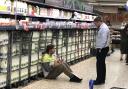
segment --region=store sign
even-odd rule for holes
[[[65,0],[45,0],[45,3],[49,5],[60,6],[58,7],[63,7],[63,1]]]
[[[74,9],[88,12],[93,12],[93,6],[92,5],[88,5],[84,3],[79,1],[80,0],[45,0],[45,3],[51,5],[62,7],[70,9]]]
[[[29,0],[32,1],[38,2],[45,3],[45,0]]]
[[[84,3],[77,0],[64,0],[64,3],[63,1],[64,6],[63,7],[70,9],[74,9],[88,12],[93,12],[93,6],[92,5],[88,5]]]

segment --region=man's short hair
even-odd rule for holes
[[[103,21],[101,17],[100,18],[99,16],[95,18],[94,21],[94,22],[98,22],[98,21],[102,22]]]

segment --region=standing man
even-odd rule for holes
[[[109,45],[110,35],[110,31],[107,25],[103,22],[101,17],[97,17],[94,19],[94,23],[98,29],[98,33],[96,39],[96,46],[97,52],[96,57],[97,61],[96,65],[97,73],[97,77],[95,81],[94,80],[94,85],[98,85],[103,84],[105,83],[106,73],[106,68],[105,59],[109,50]]]

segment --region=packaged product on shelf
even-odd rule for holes
[[[85,21],[93,21],[93,19],[92,15],[85,15]]]
[[[34,28],[40,30],[41,29],[45,29],[45,24],[38,22],[40,21],[36,21],[31,23],[34,25]]]
[[[62,9],[60,12],[60,18],[64,18],[64,11]]]
[[[52,41],[55,46],[56,44],[56,40],[54,38]]]
[[[12,70],[15,70],[19,68],[19,57],[17,56],[13,57],[12,58],[12,68],[11,66]],[[6,59],[2,59],[0,62],[1,66],[0,65],[1,71],[2,72],[7,72],[7,60]]]
[[[40,16],[45,17],[50,16],[50,8],[49,10],[46,8],[40,8]],[[48,14],[49,14],[49,15],[48,16]]]
[[[31,76],[33,76],[37,74],[37,65],[33,65],[35,66],[31,66]],[[40,70],[40,69],[39,68],[39,70]]]
[[[7,74],[0,74],[0,88],[2,88],[6,86],[6,80]]]
[[[28,5],[28,10],[29,8],[28,12],[29,11],[28,15],[33,16],[39,16],[39,7],[38,6]]]
[[[75,57],[73,52],[71,55],[71,58],[75,60]]]
[[[0,26],[15,26],[16,24],[16,20],[15,20],[8,18],[4,19],[6,18],[0,18]],[[4,30],[4,29],[3,28],[3,30]],[[6,29],[5,28],[5,30],[6,30]]]
[[[72,19],[76,20],[80,20],[81,18],[81,17],[80,13],[76,12],[72,13],[74,14],[74,17]]]
[[[51,8],[47,8],[47,15],[48,17],[52,17],[52,9]]]
[[[0,12],[9,13],[11,12],[11,1],[9,0],[0,0]]]
[[[75,52],[75,58],[78,59],[79,57],[78,52]]]
[[[83,29],[88,29],[89,27],[87,23],[85,22],[83,23],[81,23],[80,28]]]
[[[27,79],[28,77],[28,68],[23,68],[25,69],[21,69],[21,80]]]
[[[19,55],[17,56],[12,57],[12,70],[20,69],[19,68],[19,62],[20,60]]]
[[[62,39],[58,39],[58,45],[62,45],[63,42]]]
[[[70,19],[72,17],[72,13],[71,12],[67,12],[67,19]]]
[[[19,78],[19,71],[17,70],[18,71],[11,72],[11,83],[13,83],[18,82]]]
[[[8,46],[6,45],[2,46],[0,48],[0,53],[2,54],[6,54],[7,55],[8,50]]]
[[[64,11],[64,19],[67,19],[67,11]]]
[[[28,8],[27,3],[19,1],[14,1],[13,4],[13,13],[18,14],[26,15],[28,12]]]
[[[28,56],[22,56],[21,59],[21,68],[28,66]]]
[[[59,9],[52,9],[52,17],[55,18],[59,18]]]
[[[67,62],[70,62],[71,56],[69,55],[71,54],[67,55]]]
[[[19,23],[20,26],[27,25],[29,24],[29,21],[27,20],[20,20]]]
[[[47,34],[48,37],[52,37],[52,32],[50,31],[48,31]]]
[[[73,45],[72,48],[72,50],[75,50],[75,45]]]
[[[0,26],[10,26],[10,19],[0,18]]]
[[[39,54],[39,59],[43,58],[42,57],[42,52],[44,51],[40,51]],[[41,62],[41,60],[38,61]]]
[[[11,25],[12,26],[16,26],[16,20],[12,20],[10,21]]]
[[[9,40],[8,33],[9,32],[0,32],[0,45],[3,45],[8,44],[8,38]]]
[[[58,49],[58,54],[61,54],[61,48]]]
[[[33,32],[32,42],[33,41],[38,41],[39,39],[39,32]]]
[[[38,54],[37,53],[33,53],[31,56],[31,65],[36,64],[38,60]]]
[[[32,44],[32,53],[35,53],[36,47],[36,45],[34,41]]]
[[[18,44],[13,44],[12,47],[12,56],[15,55],[19,54],[19,44],[17,43]]]
[[[62,47],[63,52],[66,53],[66,47]]]
[[[41,22],[43,23],[40,23],[40,30],[43,30],[47,28],[47,24],[45,22]]]
[[[81,20],[86,20],[84,19],[85,15],[85,14],[81,14]]]
[[[29,22],[28,20],[20,20],[19,23],[20,26],[23,26],[23,28],[25,31],[29,31],[29,26],[28,28]]]
[[[3,73],[7,72],[7,59],[2,59],[0,62],[0,70],[1,68],[0,72],[4,72]]]
[[[38,50],[38,42],[32,42],[32,53],[36,53]]]

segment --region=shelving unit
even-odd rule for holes
[[[9,44],[7,41],[7,45],[2,45],[0,46],[2,54],[1,55],[1,70],[0,72],[5,74],[4,77],[8,70],[8,64],[10,64],[11,63],[7,61],[7,59],[12,61],[11,64],[11,83],[15,83],[23,80],[31,78],[33,76],[37,75],[41,72],[41,68],[39,60],[41,57],[41,52],[45,51],[46,45],[51,44],[51,43],[55,44],[56,50],[57,53],[59,57],[66,60],[69,64],[73,64],[86,58],[86,56],[89,56],[90,54],[89,49],[90,51],[90,43],[92,43],[93,45],[94,40],[93,31],[95,30],[81,30],[71,29],[67,30],[46,30],[38,32],[36,31],[25,32],[23,31],[12,31],[12,33],[7,31],[6,30],[6,34],[12,34],[13,36],[11,40],[12,40],[11,49],[11,57],[7,57],[7,51],[9,51],[8,47],[5,47]],[[93,35],[89,35],[89,33],[91,34]],[[3,44],[5,44],[4,42]],[[93,33],[90,33],[91,32]],[[26,74],[23,74],[24,73]]]
[[[32,77],[38,77],[38,75],[42,73],[40,62],[40,59],[42,55],[42,52],[44,52],[47,45],[50,44],[54,44],[56,49],[56,54],[70,64],[73,64],[83,60],[90,56],[90,48],[95,46],[95,36],[96,32],[95,28],[90,28],[90,26],[89,25],[92,19],[89,21],[90,20],[74,19],[69,19],[72,17],[59,18],[47,16],[33,15],[26,14],[14,12],[1,12],[0,10],[0,18],[4,19],[5,18],[10,18],[6,23],[1,22],[0,23],[0,80],[0,88],[12,89],[12,84],[22,85],[24,80],[25,81],[30,82]],[[89,13],[81,11],[75,10],[71,10],[48,5],[28,0],[19,0],[22,1],[28,5],[32,5],[38,8],[48,8],[54,9],[65,12],[68,12],[72,14],[75,12],[77,12],[80,14],[92,15],[92,17],[93,17],[97,16],[93,13]],[[12,23],[7,23],[7,22],[12,21]],[[83,26],[86,25],[87,27]]]

